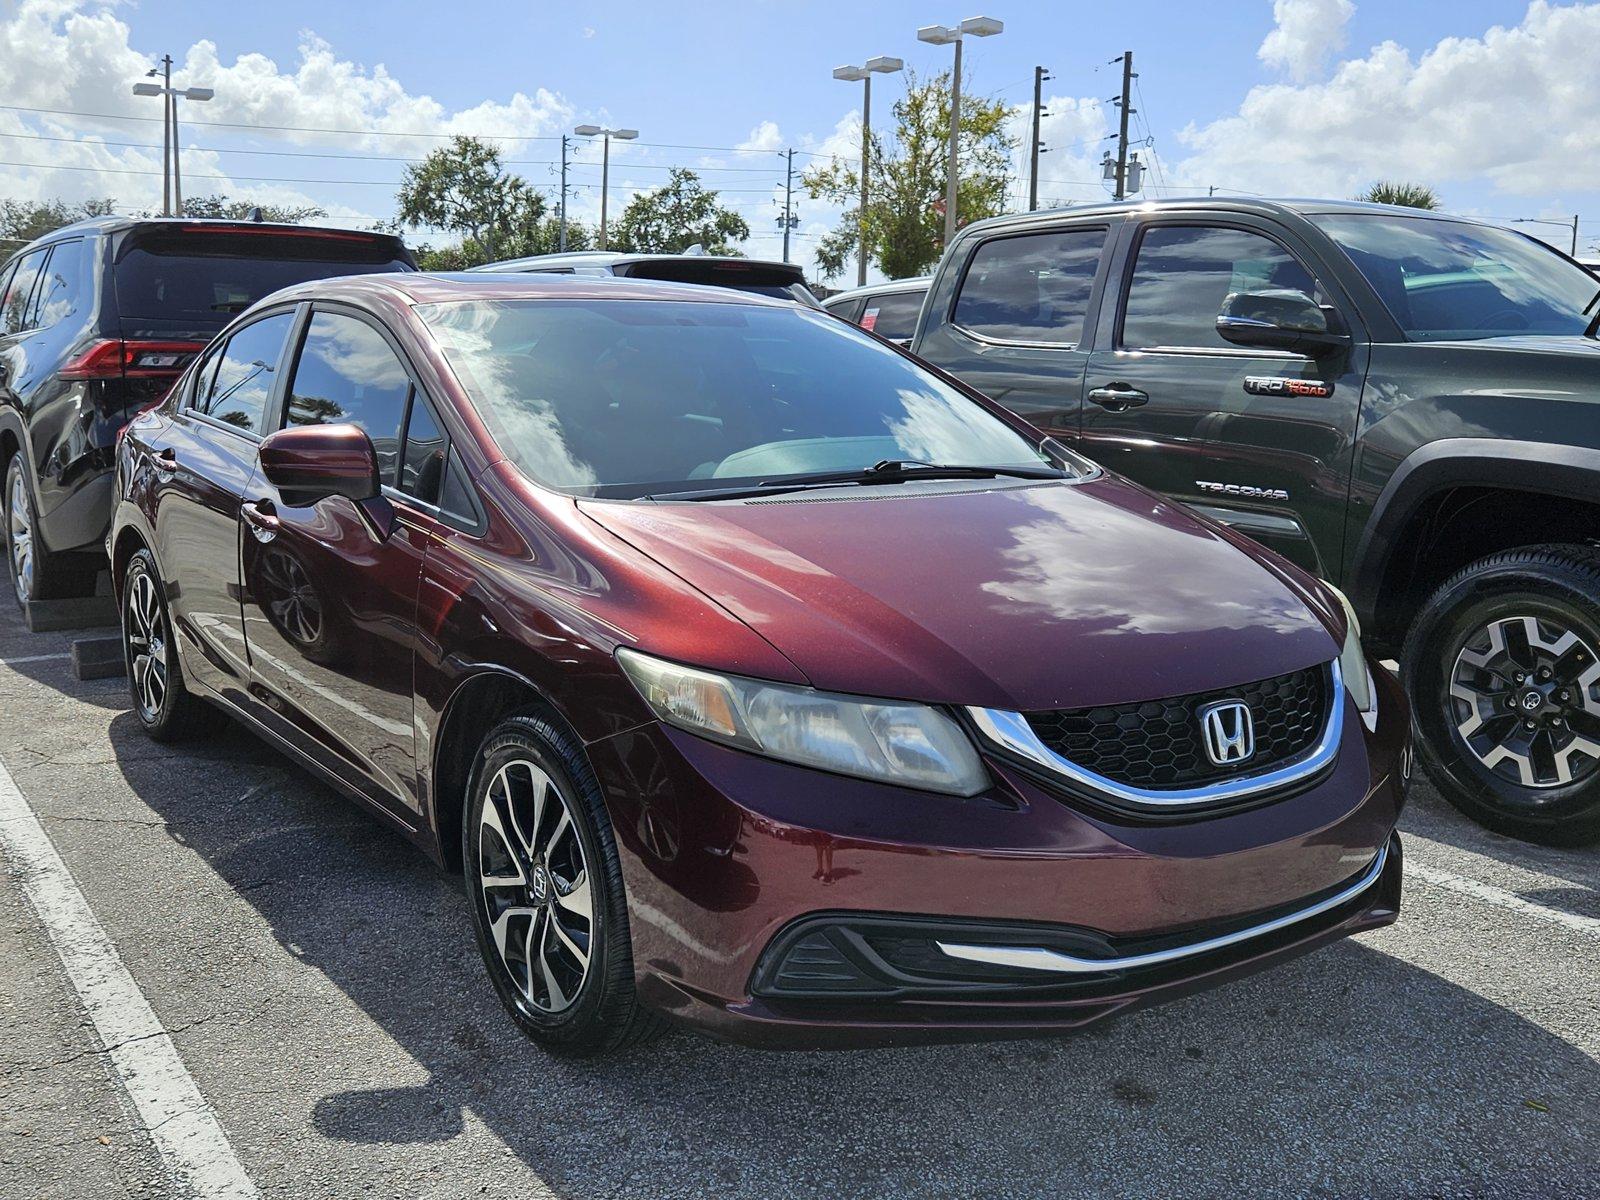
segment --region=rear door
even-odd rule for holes
[[[257,468],[257,451],[279,382],[297,310],[285,308],[270,311],[233,331],[201,360],[169,422],[150,439],[156,474],[155,550],[163,573],[186,673],[242,703],[249,675],[240,608],[238,543],[240,506]]]
[[[1285,288],[1301,290],[1334,313],[1330,323],[1342,323],[1350,309],[1307,264],[1311,259],[1284,231],[1255,217],[1147,217],[1133,231],[1115,269],[1119,284],[1107,298],[1108,317],[1086,371],[1081,450],[1104,465],[1227,521],[1321,575],[1338,561],[1361,373],[1353,364],[1364,350],[1315,359],[1298,353],[1239,347],[1222,340],[1214,326],[1223,301],[1230,292]]]
[[[241,546],[244,624],[256,694],[271,710],[263,718],[365,794],[414,824],[416,807],[413,729],[413,669],[416,594],[429,531],[439,512],[448,452],[447,440],[395,341],[375,318],[344,306],[315,305],[289,374],[280,426],[351,423],[366,431],[377,451],[385,497],[363,505],[336,496],[309,506],[294,506],[258,475],[244,507]]]
[[[1003,233],[978,243],[968,255],[953,296],[935,295],[942,311],[928,315],[928,333],[915,348],[920,355],[957,376],[1068,445],[1078,442],[1082,383],[1093,335],[1096,300],[1105,279],[1105,259],[1115,222],[1101,219],[1012,233]]]

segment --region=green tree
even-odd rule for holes
[[[406,168],[397,200],[398,220],[411,228],[426,227],[462,235],[462,242],[454,250],[465,267],[516,255],[517,247],[535,239],[545,215],[545,200],[526,180],[504,169],[498,148],[476,138],[457,136],[446,146],[433,151],[420,163]]]
[[[1441,206],[1440,198],[1434,190],[1426,185],[1397,181],[1380,180],[1374,183],[1354,198],[1363,201],[1437,211]]]
[[[88,218],[109,215],[113,212],[113,201],[108,198],[72,204],[59,200],[39,202],[21,202],[9,200],[0,203],[0,257],[39,237],[65,225]]]
[[[747,221],[736,212],[718,204],[718,193],[705,188],[694,171],[674,167],[665,186],[635,195],[610,233],[609,241],[612,248],[639,253],[679,253],[698,243],[710,254],[728,254],[751,235]]]
[[[259,210],[262,222],[293,224],[310,219],[325,218],[328,214],[325,208],[314,205],[294,206],[261,204],[248,200],[233,200],[223,193],[210,195],[185,197],[183,204],[183,216],[191,218],[211,218],[237,220],[252,220],[254,211]]]
[[[872,184],[866,221],[869,252],[889,279],[925,274],[943,253],[943,200],[946,188],[949,139],[949,71],[923,80],[908,70],[906,94],[893,105],[894,133],[888,140],[875,131],[871,136]],[[1006,130],[1007,107],[1002,101],[967,94],[964,80],[959,140],[958,220],[962,225],[1003,212],[1014,139]],[[815,259],[824,278],[837,278],[857,252],[860,233],[860,164],[834,158],[829,164],[807,170],[801,180],[809,195],[846,206],[840,226],[819,240]]]

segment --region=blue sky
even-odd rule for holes
[[[390,215],[401,166],[453,131],[495,134],[534,184],[554,189],[552,138],[582,120],[638,127],[643,138],[613,160],[614,207],[679,164],[698,168],[759,230],[752,253],[776,251],[774,188],[782,179],[778,149],[793,145],[812,155],[853,150],[859,88],[830,78],[834,65],[888,53],[925,72],[947,65],[950,49],[917,43],[916,26],[974,15],[915,3],[492,4],[488,3],[349,5],[284,0],[243,6],[175,0],[109,6],[68,0],[18,0],[0,10],[0,103],[0,162],[1,197],[109,194],[133,208],[159,195],[159,122],[108,119],[159,114],[154,102],[126,94],[142,63],[168,50],[185,65],[181,81],[218,87],[216,103],[188,106],[188,188],[278,199],[308,198],[355,222]],[[1053,202],[1103,196],[1095,165],[1116,115],[1104,103],[1119,87],[1113,56],[1133,48],[1140,77],[1136,133],[1154,140],[1149,196],[1206,188],[1341,195],[1381,174],[1433,183],[1451,208],[1503,218],[1587,212],[1583,246],[1600,241],[1600,94],[1593,66],[1600,41],[1600,5],[1289,0],[1200,4],[1128,0],[1108,6],[999,0],[982,11],[1006,21],[1003,35],[966,44],[973,87],[1023,106],[1036,63],[1053,71],[1042,193]],[[589,217],[597,206],[598,166],[576,166],[574,211]],[[823,205],[802,201],[799,253],[837,217]],[[880,120],[897,85],[891,79],[876,92]],[[349,129],[338,136],[264,126]],[[204,127],[201,119],[259,128]]]

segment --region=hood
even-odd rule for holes
[[[1305,602],[1282,578],[1193,516],[1127,481],[1108,476],[1084,484],[934,485],[795,493],[760,501],[657,504],[584,500],[579,506],[593,520],[676,573],[764,636],[818,688],[866,695],[1025,710],[1075,707],[1168,697],[1258,680],[1331,660],[1340,647]]]

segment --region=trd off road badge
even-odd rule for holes
[[[1276,395],[1323,398],[1331,396],[1335,388],[1331,382],[1277,377],[1247,376],[1243,382],[1244,390],[1249,394],[1272,396]]]

